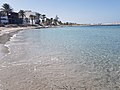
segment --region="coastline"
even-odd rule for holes
[[[14,35],[23,30],[36,29],[49,28],[53,28],[62,27],[60,26],[33,26],[19,27],[20,26],[15,27],[11,26],[12,27],[0,27],[0,57],[3,57],[7,54],[9,54],[10,50],[9,52],[9,48],[10,47],[6,46],[6,42],[10,41],[11,37],[14,37]],[[3,58],[0,58],[1,59]]]
[[[34,26],[20,27],[21,26],[14,27],[10,26],[12,27],[0,27],[0,46],[1,50],[0,48],[0,54],[3,53],[9,53],[9,49],[8,46],[4,45],[6,44],[6,42],[10,41],[11,37],[12,37],[20,31],[24,30],[35,29],[49,28],[53,28],[66,27],[71,27],[84,26],[109,26],[107,25],[71,25],[73,26],[69,25],[61,25],[59,26]],[[112,26],[114,25],[109,25]]]
[[[4,44],[8,41],[9,41],[12,36],[22,30],[35,29],[47,28],[51,28],[64,27],[71,27],[84,26],[120,26],[120,25],[62,25],[58,26],[34,26],[20,27],[0,27],[0,44]]]
[[[11,37],[15,37],[13,36],[18,33],[20,31],[25,30],[38,28],[34,26],[30,26],[28,27],[9,27],[11,28],[4,27],[0,27],[0,58],[1,56],[0,60],[1,59],[7,54],[9,54],[10,50],[9,52],[9,48],[10,47],[6,46],[6,42],[10,41]]]
[[[0,27],[0,44],[4,44],[8,41],[9,41],[12,36],[22,30],[34,29],[38,27],[32,26],[28,26],[30,27],[12,27],[8,28],[4,27]]]
[[[68,29],[66,32],[64,32],[64,29],[59,31],[59,35],[58,35],[58,31],[55,31],[55,30],[52,31],[48,31],[48,30],[42,31],[40,30],[40,32],[38,30],[25,30],[24,35],[28,35],[28,33],[30,31],[31,34],[29,34],[30,36],[28,36],[29,38],[26,37],[27,40],[24,41],[25,38],[16,38],[15,41],[17,41],[17,43],[15,42],[15,45],[14,42],[7,43],[7,45],[10,45],[9,48],[10,48],[10,55],[8,51],[7,55],[2,60],[0,60],[0,85],[1,85],[0,89],[5,89],[5,90],[26,90],[29,89],[29,90],[39,90],[45,89],[45,90],[59,90],[59,88],[65,87],[68,88],[68,89],[71,88],[72,89],[84,89],[82,87],[80,87],[81,85],[85,85],[86,88],[90,88],[90,87],[93,87],[92,89],[94,89],[94,88],[102,88],[103,90],[105,90],[101,84],[106,85],[105,87],[109,84],[108,82],[107,85],[106,85],[106,82],[103,82],[109,77],[105,76],[107,72],[101,71],[104,70],[102,69],[103,64],[106,67],[103,69],[108,70],[107,66],[108,64],[104,64],[104,60],[106,60],[107,63],[107,59],[105,59],[106,57],[103,56],[104,51],[104,47],[107,49],[105,55],[107,55],[110,59],[109,60],[108,63],[110,62],[110,64],[109,67],[111,67],[111,65],[114,65],[114,62],[112,62],[113,60],[116,61],[115,64],[116,66],[117,60],[119,60],[120,59],[115,56],[115,58],[112,58],[115,55],[111,54],[111,52],[113,49],[110,49],[110,48],[106,48],[107,47],[109,46],[108,43],[113,46],[114,49],[114,45],[116,45],[117,48],[119,46],[119,43],[117,42],[116,41],[119,41],[119,29],[116,30],[113,28],[111,30],[110,28],[101,28],[96,30],[96,28],[93,28],[94,35],[97,34],[98,36],[103,36],[103,38],[99,37],[99,38],[91,38],[91,35],[89,36],[89,34],[93,33],[93,32],[91,32],[91,28],[89,28],[88,30],[85,30],[86,28],[82,30],[81,29],[77,30],[77,32],[73,33],[73,30],[76,30],[76,28],[74,28],[73,30],[70,30],[72,32],[68,33],[69,28],[65,28]],[[108,73],[108,75],[111,75],[111,77],[115,78],[115,81],[117,82],[116,77],[118,77],[117,73],[118,71],[111,71],[110,74]],[[104,41],[102,43],[104,44],[103,49],[101,49],[101,51],[99,51],[100,49],[98,47],[96,47],[96,42],[98,46],[98,44],[101,44],[101,41]],[[107,32],[109,34],[107,31],[112,30],[112,31],[115,31],[116,33],[113,33],[113,36],[110,37],[108,34],[106,37]],[[118,39],[111,38],[116,35]],[[22,40],[23,39],[23,42],[21,42],[18,44],[18,41]],[[33,37],[38,35],[41,35],[41,37]],[[96,69],[93,68],[93,62],[95,66]],[[98,87],[94,87],[93,85],[98,85]],[[99,81],[96,81],[96,78],[98,78],[99,79]],[[112,39],[115,41],[115,44],[113,43]],[[110,84],[115,82],[110,81]],[[101,59],[103,60],[103,63],[101,63]],[[98,35],[97,33],[100,32],[100,35]],[[100,85],[97,83],[96,82],[100,82]],[[98,65],[100,61],[101,64],[100,65]],[[115,75],[113,76],[112,74],[115,73]],[[108,30],[104,32],[105,30],[104,29]],[[109,40],[106,40],[106,38],[109,39]],[[116,48],[116,49],[113,50],[119,50]],[[15,34],[11,38],[14,37]],[[88,37],[84,37],[84,36],[88,36]],[[35,38],[32,40],[31,38]],[[109,43],[110,40],[112,41]],[[83,30],[85,30],[85,31],[83,32]],[[33,32],[36,32],[33,34]],[[20,37],[23,35],[20,35]],[[61,38],[61,39],[58,39],[58,38]],[[49,43],[49,40],[51,40]],[[94,41],[96,41],[95,44]],[[119,57],[119,54],[118,54],[118,57]],[[38,31],[37,33],[36,31]],[[80,36],[80,38],[78,38]],[[96,37],[95,35],[94,37]],[[53,41],[52,43],[51,41]],[[79,40],[80,42],[78,42]],[[90,45],[90,47],[88,47]],[[93,48],[91,48],[93,46]],[[109,49],[111,50],[109,51]],[[97,65],[99,66],[97,67]],[[100,68],[100,70],[98,68]],[[102,79],[101,77],[103,77]],[[52,29],[49,29],[52,30]],[[67,38],[66,35],[67,35]],[[42,37],[45,36],[45,37]],[[50,37],[53,36],[53,37]],[[38,41],[37,38],[38,38]],[[75,47],[78,46],[78,47]],[[64,33],[64,35],[63,34]],[[86,44],[87,43],[87,45]],[[97,62],[98,61],[98,63]],[[110,69],[111,70],[111,68]]]

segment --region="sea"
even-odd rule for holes
[[[21,31],[13,36],[4,46],[6,46],[8,50],[7,53],[1,54],[0,61],[0,87],[4,90],[120,90],[120,26],[77,26],[75,27],[67,27],[51,28],[37,29],[25,30]]]

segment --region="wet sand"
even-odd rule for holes
[[[0,61],[4,55],[8,53],[9,53],[9,48],[5,45],[7,41],[8,42],[11,38],[12,36],[13,38],[13,35],[18,33],[19,31],[23,30],[27,30],[37,28],[35,27],[12,27],[8,28],[4,27],[0,27],[0,58],[1,56]]]
[[[11,37],[15,34],[22,30],[33,29],[37,27],[15,27],[17,28],[13,27],[10,28],[0,27],[0,44],[4,44],[11,39],[9,38]]]

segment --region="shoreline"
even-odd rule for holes
[[[20,31],[25,30],[38,28],[33,26],[32,26],[30,27],[12,27],[8,28],[4,27],[0,27],[0,44],[4,44],[8,41],[9,41],[12,36]]]
[[[12,36],[20,31],[25,30],[34,29],[38,29],[51,28],[64,27],[62,26],[31,26],[21,27],[17,26],[19,27],[0,27],[0,44],[4,44],[8,41],[9,41]]]
[[[39,26],[29,26],[25,27],[0,27],[0,49],[1,47],[0,52],[0,56],[4,57],[5,55],[10,53],[9,47],[7,46],[6,45],[7,42],[11,40],[12,37],[14,37],[14,35],[23,30],[35,29],[39,29],[52,28],[56,28],[59,26],[43,26],[45,27]],[[59,27],[61,27],[60,25]],[[4,54],[4,55],[3,56],[3,54]]]
[[[10,41],[11,38],[15,36],[14,35],[23,30],[33,29],[37,28],[33,26],[29,27],[12,27],[8,28],[4,27],[0,27],[0,55],[1,59],[0,57],[1,60],[5,55],[10,53],[9,47],[7,46],[6,45],[7,42]]]
[[[10,49],[10,55],[9,52],[5,55],[1,57],[0,62],[0,89],[9,90],[28,90],[26,89],[33,90],[39,89],[42,90],[42,89],[49,90],[59,90],[60,88],[73,89],[80,89],[78,90],[84,89],[81,85],[88,89],[90,88],[93,89],[98,89],[100,88],[104,90],[108,89],[113,87],[104,88],[103,86],[105,85],[105,87],[109,86],[109,85],[113,84],[113,86],[119,86],[119,83],[114,85],[114,83],[114,82],[118,82],[117,78],[119,77],[118,72],[119,74],[118,68],[119,70],[119,67],[115,67],[116,71],[114,70],[109,73],[107,71],[109,67],[113,66],[117,66],[120,64],[116,61],[119,61],[119,52],[114,52],[114,50],[118,50],[118,48],[114,48],[114,45],[119,48],[119,28],[115,29],[110,27],[108,28],[98,28],[100,29],[93,28],[94,33],[92,38],[88,35],[91,33],[90,28],[86,30],[83,32],[84,28],[83,30],[75,28],[74,27],[75,32],[74,33],[72,29],[70,33],[67,32],[72,28],[67,27],[67,31],[64,32],[64,29],[59,32],[55,30],[51,31],[49,31],[53,29],[42,31],[40,29],[36,30],[22,30],[26,32],[24,34],[22,33],[17,36],[19,37],[15,39],[15,44],[13,39],[11,43],[7,42],[7,44]],[[105,76],[107,72],[111,77],[115,78],[115,81],[110,80],[110,81],[111,82],[106,84],[106,80],[110,77]],[[94,38],[97,33],[100,32],[98,36],[103,37],[104,38]],[[104,45],[99,47],[101,48],[96,47],[96,43],[97,44],[103,45],[102,44]],[[112,30],[116,31],[113,34],[113,36],[111,36],[111,32]],[[103,29],[107,30],[108,33],[104,33]],[[38,35],[43,35],[40,37],[36,35]],[[103,61],[103,63],[101,63],[101,58]],[[30,36],[27,36],[29,32]],[[107,64],[104,64],[104,62],[107,62]],[[100,80],[96,81],[96,78]],[[110,43],[108,42],[113,39]],[[110,61],[108,62],[107,57]],[[20,38],[22,37],[27,37],[25,38]],[[99,52],[100,48],[102,50]],[[116,62],[111,62],[114,60]],[[96,67],[93,67],[93,63],[94,65]],[[97,42],[92,42],[92,41],[96,41]],[[103,49],[106,48],[106,51]],[[112,37],[117,36],[114,38]],[[34,34],[32,33],[35,32]],[[36,36],[38,37],[33,37]],[[83,37],[86,36],[88,37]],[[89,46],[91,47],[86,47]],[[105,55],[102,54],[104,53]],[[107,65],[110,64],[109,66]]]
[[[21,27],[17,26],[19,27],[0,27],[0,44],[4,44],[8,41],[9,41],[12,36],[20,31],[24,30],[33,29],[37,29],[50,28],[64,27],[70,27],[83,26],[117,26],[115,25],[71,25],[73,26],[67,25],[63,25],[65,26],[62,25],[60,26],[33,26]],[[120,25],[119,24],[119,26],[120,26]]]

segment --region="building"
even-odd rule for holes
[[[2,11],[1,13],[1,17],[0,15],[1,19],[0,17],[1,24],[20,24],[20,21],[18,13],[14,12],[10,12],[8,16]]]
[[[25,13],[24,25],[25,23],[28,24],[32,24],[32,19],[31,21],[30,15],[32,15],[36,18],[33,19],[33,24],[36,24],[39,20],[39,18],[37,18],[37,12],[33,12],[30,10],[26,10]]]
[[[3,24],[8,24],[9,23],[8,18],[2,10],[0,13],[0,23]]]
[[[9,24],[19,24],[19,17],[18,13],[14,12],[10,12],[8,16]]]
[[[8,24],[9,23],[8,18],[7,16],[1,16],[1,24]]]
[[[5,16],[7,15],[3,12],[1,12],[5,14],[1,16],[0,15],[1,19],[0,21],[2,21],[0,23],[3,24],[39,24],[40,20],[38,16],[36,15],[39,13],[30,11],[25,11],[25,15],[24,19],[20,18],[19,19],[19,14],[15,12],[10,12],[8,16]],[[30,17],[32,14],[34,16],[33,21]]]

